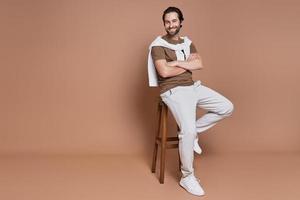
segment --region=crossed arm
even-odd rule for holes
[[[183,73],[188,70],[198,70],[203,68],[202,61],[200,55],[197,53],[193,53],[191,54],[190,54],[187,60],[183,61],[174,61],[168,62],[164,59],[160,59],[155,61],[155,65],[158,72],[163,78],[175,76]]]

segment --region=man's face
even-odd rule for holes
[[[175,12],[170,12],[165,15],[164,22],[165,29],[168,34],[168,35],[173,36],[177,34],[178,33],[179,33],[181,27],[180,26],[180,21],[178,17],[178,14]]]

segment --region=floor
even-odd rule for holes
[[[286,154],[282,153],[264,154],[256,154],[252,153],[224,155],[208,155],[204,154],[195,158],[195,170],[206,193],[204,197],[197,197],[189,194],[178,185],[179,175],[176,150],[168,150],[167,157],[165,183],[161,185],[158,181],[158,173],[152,174],[150,168],[152,159],[145,156],[98,155],[74,156],[37,156],[0,156],[0,200],[92,200],[141,199],[145,200],[188,199],[231,200],[300,200],[300,154]]]

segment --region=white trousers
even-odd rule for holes
[[[220,94],[213,90],[209,88],[202,85],[200,79],[192,84],[194,85],[188,86],[178,86],[169,90],[165,92],[160,95],[162,99],[167,105],[169,109],[172,113],[181,131],[178,133],[179,143],[179,153],[182,165],[181,164],[181,168],[182,176],[185,177],[194,173],[193,163],[194,157],[193,145],[198,133],[200,133],[208,129],[213,126],[219,121],[224,118],[231,115],[233,111],[233,104],[226,98]],[[196,119],[196,112],[197,106],[207,111],[207,113],[198,119]]]

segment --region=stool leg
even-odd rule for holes
[[[155,173],[156,169],[157,155],[158,145],[157,141],[157,137],[159,137],[161,124],[161,115],[162,109],[160,105],[159,104],[157,112],[158,118],[158,123],[157,132],[155,138],[155,142],[153,155],[152,166],[152,173]]]
[[[166,105],[163,105],[162,110],[162,123],[161,121],[162,129],[161,146],[161,152],[160,169],[160,183],[163,184],[164,182],[165,163],[166,143],[167,127],[167,122],[168,110]]]

